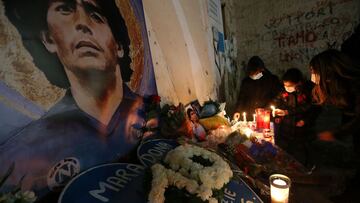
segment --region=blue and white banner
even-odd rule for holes
[[[75,178],[73,178],[63,191],[59,199],[58,203],[101,203],[105,202],[110,203],[128,202],[131,203],[147,203],[143,188],[143,183],[144,167],[139,165],[122,163],[115,163],[113,164],[107,164],[88,169]]]

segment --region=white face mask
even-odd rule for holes
[[[259,74],[249,76],[251,79],[256,80],[260,79],[263,75],[263,73],[262,72],[258,73]]]
[[[291,93],[295,91],[296,90],[295,87],[285,87],[285,90],[289,93]]]
[[[319,84],[320,77],[317,75],[313,73],[311,75],[311,81],[316,84]]]

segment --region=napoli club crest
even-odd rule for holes
[[[53,166],[48,173],[47,178],[47,182],[49,189],[53,191],[60,188],[64,187],[70,180],[80,172],[80,163],[78,159],[73,157],[69,157],[62,160]]]

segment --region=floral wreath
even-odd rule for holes
[[[230,180],[233,175],[232,171],[228,163],[215,153],[193,145],[181,145],[168,153],[163,161],[171,168],[169,169],[160,164],[156,164],[151,167],[153,176],[151,190],[149,194],[149,203],[161,203],[165,201],[165,191],[168,186],[174,186],[180,189],[184,189],[191,194],[194,194],[203,200],[212,203],[218,202],[218,200],[213,197],[213,189],[218,190],[222,189]]]

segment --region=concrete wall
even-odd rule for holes
[[[201,103],[209,99],[217,99],[220,80],[220,71],[214,64],[215,59],[212,41],[212,23],[208,14],[209,0],[200,0],[196,1],[190,0],[145,0],[143,1],[150,44],[154,66],[155,73],[158,92],[161,97],[163,103],[172,103],[176,104],[180,102],[185,104],[191,101],[198,99]],[[218,2],[220,10],[220,1],[216,0]],[[220,23],[222,21],[220,14]],[[219,9],[218,13],[222,14]]]
[[[360,15],[360,0],[257,0],[247,1],[245,0],[223,0],[227,16],[225,16],[225,30],[236,36],[238,49],[237,60],[238,68],[242,69],[252,55],[258,55],[263,58],[268,68],[274,73],[280,76],[289,68],[296,67],[302,70],[306,75],[308,72],[308,62],[314,55],[328,48],[339,48],[343,41],[352,33],[355,26],[359,23]],[[228,100],[228,103],[233,103],[233,100]]]
[[[287,68],[294,67],[300,68],[305,72],[309,71],[307,65],[310,59],[316,54],[328,48],[338,48],[342,43],[352,32],[355,26],[359,23],[360,13],[360,1],[356,0],[322,0],[318,1],[314,0],[259,0],[255,1],[238,1],[238,11],[236,15],[238,26],[237,34],[239,50],[238,56],[240,61],[245,61],[250,57],[255,54],[264,58],[267,66],[277,74],[282,74]]]

